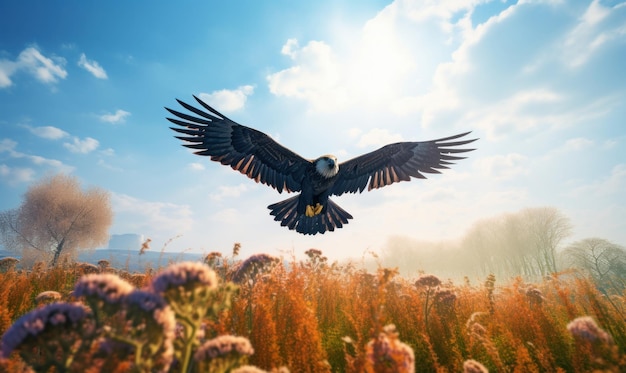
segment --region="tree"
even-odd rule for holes
[[[582,270],[592,277],[597,286],[606,292],[609,289],[620,295],[626,287],[626,250],[622,247],[605,239],[597,238],[587,238],[573,243],[562,252],[562,256],[566,266],[578,268]]]
[[[493,274],[499,277],[523,276],[528,279],[535,279],[557,271],[555,256],[556,250],[562,242],[571,232],[571,224],[568,218],[555,208],[551,207],[539,207],[537,208],[527,208],[515,213],[509,213],[478,221],[469,230],[463,238],[462,247],[467,251],[473,253],[476,266],[481,269],[481,275]]]
[[[79,250],[90,249],[106,243],[109,237],[108,230],[112,223],[113,214],[110,204],[110,194],[101,188],[93,188],[83,191],[77,178],[67,175],[59,174],[41,180],[30,187],[25,194],[23,202],[18,208],[0,213],[0,237],[5,247],[10,250],[23,253],[25,249],[32,249],[49,259],[52,265],[56,265],[62,255],[74,258]]]
[[[541,207],[537,208],[528,208],[522,211],[524,217],[527,224],[529,237],[532,243],[531,252],[538,268],[543,276],[557,271],[556,260],[556,252],[557,248],[565,238],[571,235],[572,226],[570,220],[558,210],[552,207]]]

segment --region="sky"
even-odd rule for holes
[[[330,259],[359,258],[369,251],[381,252],[392,237],[431,241],[459,241],[476,221],[530,207],[554,206],[571,220],[573,233],[568,242],[596,236],[626,246],[626,1],[485,1],[481,0],[397,1],[320,0],[315,2],[269,1],[101,2],[0,1],[0,211],[18,207],[28,186],[45,176],[63,172],[76,176],[84,187],[99,187],[110,191],[114,218],[111,234],[135,233],[151,239],[152,250],[230,253],[235,241],[242,244],[242,256],[263,252],[275,255],[300,255],[309,248],[320,248]],[[331,152],[343,161],[396,141],[425,141],[469,131],[479,139],[469,157],[429,179],[394,184],[375,191],[332,198],[355,217],[346,227],[323,235],[303,236],[283,227],[270,216],[266,206],[292,196],[279,193],[205,157],[194,155],[173,137],[164,107],[179,109],[176,98],[192,103],[195,94],[235,121],[262,131],[310,160]]]

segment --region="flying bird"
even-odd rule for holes
[[[341,228],[354,217],[332,201],[329,197],[375,189],[413,178],[425,179],[424,173],[440,173],[439,169],[447,169],[454,161],[466,158],[454,154],[469,152],[475,149],[459,148],[476,140],[464,138],[469,132],[429,141],[417,142],[400,142],[387,145],[379,149],[340,163],[334,155],[323,155],[313,160],[305,158],[280,144],[264,133],[231,120],[195,96],[194,97],[204,110],[195,107],[177,99],[178,103],[192,114],[188,114],[165,108],[177,118],[166,118],[179,127],[169,127],[183,136],[174,136],[186,142],[184,146],[196,150],[195,155],[210,156],[211,160],[227,165],[256,181],[270,186],[280,192],[301,192],[297,195],[269,206],[271,216],[282,225],[303,234],[313,235]]]

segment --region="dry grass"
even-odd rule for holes
[[[248,338],[255,353],[242,361],[269,371],[287,366],[292,372],[344,372],[405,371],[428,372],[463,372],[465,361],[474,360],[493,372],[586,372],[596,370],[617,372],[626,370],[626,303],[623,293],[608,298],[596,290],[593,283],[572,273],[556,274],[540,283],[530,284],[520,280],[501,286],[493,276],[478,285],[429,282],[425,280],[401,278],[394,269],[380,268],[375,274],[351,265],[330,264],[320,251],[307,251],[308,260],[285,265],[280,261],[265,259],[250,263],[213,255],[207,263],[220,278],[221,287],[209,297],[215,305],[201,316],[202,329],[190,344],[196,350],[203,341],[228,334]],[[36,296],[44,291],[60,292],[63,301],[71,301],[74,284],[83,274],[79,265],[67,268],[40,269],[31,272],[10,270],[0,274],[0,334],[4,334],[19,317],[37,307]],[[105,359],[99,358],[93,345],[81,353],[88,358],[101,359],[89,371],[124,371],[131,368],[140,371],[134,349],[126,347],[126,354],[109,354]],[[599,338],[594,330],[568,331],[568,323],[582,316],[590,316],[610,338]],[[138,276],[122,273],[118,274],[137,287],[148,286],[159,271]],[[0,370],[19,370],[25,363],[16,352],[0,363]],[[222,286],[233,278],[237,280],[238,290],[229,300]],[[197,371],[212,364],[190,364],[189,371]],[[83,366],[74,362],[67,371],[79,371]],[[180,372],[180,364],[174,363],[167,369]]]

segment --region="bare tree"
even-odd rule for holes
[[[573,243],[562,252],[563,261],[567,267],[573,267],[581,269],[593,278],[596,285],[604,290],[610,289],[619,294],[626,288],[626,250],[622,247],[605,239],[597,238],[587,238]]]
[[[78,250],[94,248],[107,242],[109,236],[108,230],[112,223],[113,214],[110,204],[109,192],[99,188],[93,188],[83,191],[76,177],[60,174],[39,181],[30,187],[24,196],[24,200],[18,208],[0,213],[0,231],[2,242],[7,249],[18,252],[30,249],[38,252],[51,261],[51,265],[56,265],[63,254],[74,258]]]
[[[572,227],[569,218],[564,215],[557,209],[552,207],[527,208],[521,212],[528,227],[529,243],[532,243],[531,251],[533,255],[535,262],[542,276],[557,271],[556,260],[556,251],[561,242],[571,234]]]

